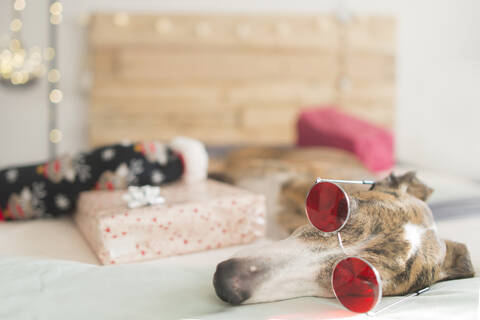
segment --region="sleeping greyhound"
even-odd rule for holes
[[[287,239],[270,244],[244,249],[230,259],[218,264],[213,280],[216,293],[222,300],[234,304],[266,302],[305,296],[333,297],[331,278],[334,265],[347,253],[368,260],[378,271],[382,279],[382,295],[402,295],[417,291],[439,281],[472,277],[475,273],[465,244],[439,239],[432,213],[425,202],[433,190],[420,181],[412,171],[401,176],[392,175],[375,183],[369,190],[363,190],[348,193],[351,211],[350,218],[341,230],[345,252],[339,246],[335,234],[322,232],[310,225],[304,225],[295,230]],[[301,206],[305,207],[305,197],[307,188],[299,188],[303,194]],[[293,190],[283,190],[288,193]]]

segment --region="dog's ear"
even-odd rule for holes
[[[472,265],[470,256],[467,248],[465,244],[460,243],[448,240],[445,240],[446,249],[446,253],[445,258],[441,267],[441,280],[449,280],[456,279],[469,278],[474,276],[474,269]]]
[[[281,200],[286,199],[295,204],[302,209],[302,213],[304,208],[305,202],[305,198],[310,189],[315,183],[309,178],[301,178],[295,177],[284,182],[281,187],[281,195],[280,193]]]
[[[306,224],[308,221],[305,214],[305,198],[308,192],[313,185],[312,178],[300,178],[296,177],[286,181],[282,184],[279,196],[279,212],[277,218],[279,224],[290,234],[300,226]]]
[[[399,177],[403,184],[407,186],[407,192],[412,195],[424,201],[426,201],[430,196],[433,193],[434,189],[429,187],[423,182],[417,178],[416,172],[410,171]]]
[[[374,188],[379,189],[383,188],[394,189],[405,191],[410,194],[424,201],[428,199],[434,190],[428,186],[417,177],[415,171],[410,171],[404,174],[396,176],[393,173],[384,179],[376,182]]]

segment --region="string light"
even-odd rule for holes
[[[120,12],[120,13],[115,14],[113,18],[113,23],[118,27],[124,27],[128,25],[130,21],[130,18],[128,14],[124,12]]]
[[[58,1],[53,3],[52,3],[50,7],[50,13],[53,15],[58,15],[62,13],[63,9],[63,5],[59,2]]]
[[[242,24],[238,26],[237,25],[236,32],[237,36],[241,38],[247,38],[252,34],[252,30],[249,24]]]
[[[63,19],[63,15],[62,14],[63,10],[63,6],[60,2],[56,1],[50,5],[50,9],[49,10],[51,14],[50,17],[50,23],[54,25],[57,25],[61,23]]]
[[[50,17],[50,23],[56,25],[60,24],[62,22],[63,18],[62,14],[54,15],[53,13]]]
[[[44,49],[44,56],[45,60],[49,61],[53,59],[55,56],[55,49],[51,47],[48,47]]]
[[[20,31],[21,27],[22,29],[22,25],[23,25],[21,20],[17,18],[18,19],[13,19],[10,24],[10,27],[11,31],[16,32]]]
[[[0,49],[0,79],[2,83],[6,83],[14,85],[21,85],[26,84],[45,74],[45,68],[43,58],[38,47],[35,47],[31,49],[25,49],[21,41],[21,32],[23,27],[22,16],[22,12],[26,6],[26,0],[15,0],[13,3],[13,16],[10,25],[11,34],[6,46]]]
[[[155,23],[155,28],[158,33],[162,34],[166,34],[170,32],[172,28],[172,24],[170,20],[162,18],[163,19],[158,19]]]
[[[12,39],[10,42],[10,43],[9,47],[11,51],[16,51],[21,49],[21,44],[19,40],[17,39]]]
[[[24,10],[26,6],[26,2],[23,0],[16,0],[14,3],[14,10],[18,11],[22,11]]]
[[[50,142],[51,142],[55,144],[60,143],[63,138],[63,132],[58,129],[52,129],[49,134]]]
[[[324,17],[318,17],[320,18],[316,19],[315,24],[316,28],[320,30],[320,31],[324,31],[328,30],[331,26],[331,21],[327,19]]]
[[[51,143],[49,145],[49,153],[51,158],[57,157],[57,144],[61,142],[63,138],[63,133],[58,129],[57,120],[57,113],[58,105],[63,99],[63,92],[58,87],[58,83],[60,79],[61,75],[57,65],[57,31],[58,25],[63,21],[63,4],[58,0],[49,0],[50,5],[49,10],[50,16],[49,20],[50,24],[49,31],[49,46],[44,49],[44,56],[46,61],[48,61],[48,71],[47,75],[48,85],[48,91],[49,107],[48,111],[49,123],[49,139]]]
[[[63,98],[63,94],[61,90],[57,89],[54,89],[50,91],[49,98],[51,102],[56,104],[60,102]]]
[[[212,32],[211,26],[206,22],[199,22],[195,28],[195,32],[197,36],[204,38],[209,36]]]
[[[59,71],[60,70],[55,69],[51,69],[48,73],[47,78],[49,82],[53,83],[57,83],[60,79],[61,75]]]
[[[0,82],[15,85],[22,85],[45,75],[46,71],[45,61],[49,61],[49,70],[47,75],[47,79],[49,83],[48,88],[49,110],[48,109],[49,119],[49,153],[51,157],[56,157],[56,144],[62,140],[63,136],[62,132],[57,127],[56,121],[57,105],[63,100],[63,92],[57,86],[60,79],[61,75],[57,67],[56,54],[56,27],[63,21],[63,4],[59,1],[50,1],[49,11],[50,15],[50,34],[49,44],[51,45],[43,50],[43,56],[41,48],[37,46],[27,50],[22,44],[21,39],[21,32],[23,27],[22,16],[22,12],[26,7],[26,0],[13,0],[13,16],[9,26],[12,34],[3,41],[4,47],[0,49]]]
[[[282,37],[286,37],[290,35],[292,31],[290,25],[284,22],[280,22],[276,24],[275,28],[278,35]]]
[[[17,72],[13,72],[11,76],[11,80],[12,84],[20,84],[25,82],[24,79],[24,74],[20,72],[16,71]],[[28,80],[27,78],[26,80]]]

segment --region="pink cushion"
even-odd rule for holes
[[[373,171],[381,171],[391,169],[394,163],[393,140],[392,134],[388,131],[365,121],[341,112],[331,107],[323,108],[308,109],[301,112],[297,124],[298,146],[323,146],[334,147],[349,151],[355,154],[364,165],[369,169]]]

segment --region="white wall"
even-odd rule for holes
[[[480,128],[479,124],[480,112],[480,0],[453,1],[416,1],[414,10],[405,7],[402,12],[403,20],[399,44],[397,119],[397,157],[424,166],[480,178]]]
[[[396,15],[399,20],[397,58],[397,122],[396,127],[398,159],[431,168],[468,175],[480,178],[480,146],[476,139],[480,134],[477,123],[480,113],[480,0],[419,0],[415,1],[387,0],[352,0],[348,1],[330,0],[242,0],[84,0],[80,1],[64,0],[64,17],[59,36],[59,56],[62,75],[61,87],[64,92],[64,100],[60,107],[59,118],[60,127],[64,134],[64,139],[60,146],[61,151],[76,151],[86,147],[86,96],[81,87],[86,75],[84,71],[85,31],[78,21],[80,17],[92,11],[194,11],[209,12],[213,11],[256,12],[305,12],[310,13],[337,10],[342,4],[356,13],[387,13]],[[45,82],[30,88],[13,90],[0,87],[0,166],[43,160],[47,155],[46,101]],[[46,0],[29,0],[25,14],[25,37],[29,45],[46,43]],[[8,30],[10,1],[1,1],[0,6],[0,31]]]

